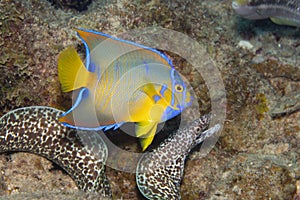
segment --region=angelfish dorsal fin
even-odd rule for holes
[[[84,40],[90,50],[94,49],[96,46],[105,40],[109,38],[109,36],[105,34],[94,33],[93,31],[89,31],[81,29],[76,29],[77,32],[79,37],[83,40]]]
[[[127,55],[127,57],[122,58],[129,59],[136,59],[136,56],[141,57],[149,55],[145,57],[152,57],[153,63],[159,63],[169,67],[173,67],[172,62],[168,58],[168,57],[155,49],[148,47],[129,41],[114,37],[104,33],[81,29],[76,29],[78,35],[86,46],[87,58],[88,59],[86,64],[87,69],[90,69],[90,63],[97,63],[97,66],[102,68],[103,70],[111,64],[119,57]]]

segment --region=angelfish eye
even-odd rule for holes
[[[178,92],[183,92],[183,86],[178,84],[176,85],[175,86],[175,91]]]

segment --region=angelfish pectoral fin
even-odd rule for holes
[[[137,124],[136,129],[136,136],[139,137],[140,143],[143,151],[151,144],[155,135],[157,128],[157,126],[158,122],[141,122]]]

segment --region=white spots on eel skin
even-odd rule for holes
[[[145,153],[140,159],[136,171],[136,181],[139,189],[142,194],[149,199],[172,200],[176,200],[181,199],[180,192],[180,186],[184,170],[184,164],[185,160],[192,148],[204,141],[207,138],[219,131],[220,125],[218,124],[209,129],[204,131],[208,127],[211,117],[210,115],[204,115],[190,124],[186,127],[180,129],[174,133],[168,138],[157,148],[152,151]]]

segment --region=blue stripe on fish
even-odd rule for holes
[[[123,122],[115,124],[115,128],[114,126],[113,130],[119,129],[118,128],[124,124],[126,122]]]
[[[147,62],[145,61],[143,61],[143,62],[145,66],[146,74],[150,74],[148,73],[149,71],[149,66]]]
[[[153,98],[156,104],[161,98],[159,95],[154,95]]]
[[[93,131],[99,131],[101,130],[106,131],[110,129],[116,130],[117,129],[125,123],[125,122],[118,123],[110,125],[101,126],[93,128],[86,127],[82,127],[74,126],[70,124],[63,122],[62,123],[63,125],[67,127],[80,130]]]
[[[110,125],[106,125],[103,130],[106,131],[110,129],[115,127],[116,125],[117,124],[114,124]]]
[[[163,84],[165,85],[162,85],[160,92],[160,93],[164,98],[164,92],[166,91],[167,87],[167,85]]]
[[[168,106],[165,110],[165,112],[163,114],[162,119],[167,119],[167,118],[170,114],[170,113],[173,109]]]
[[[96,64],[92,62],[91,61],[90,70],[88,71],[93,72],[95,72],[96,66]]]

